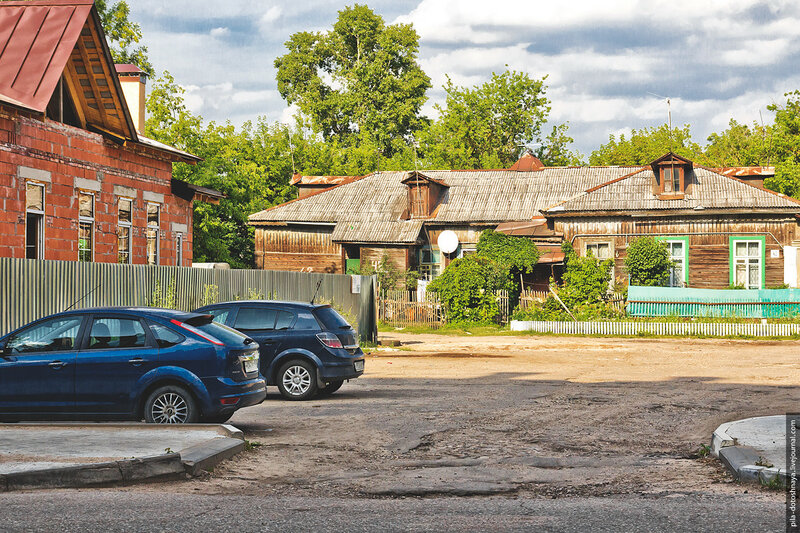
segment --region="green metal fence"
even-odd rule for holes
[[[705,317],[761,318],[777,318],[800,317],[800,289],[729,290],[630,286],[628,291],[627,312],[629,316],[660,316]]]
[[[310,301],[317,285],[321,281],[316,301],[332,303],[358,323],[360,337],[373,340],[376,320],[374,316],[375,277],[357,276],[354,284],[353,276],[344,275],[258,270],[227,270],[166,266],[126,265],[0,258],[0,335],[41,317],[64,310],[75,303],[74,308],[109,306],[144,306],[153,302],[155,288],[159,285],[163,294],[174,283],[175,309],[191,310],[210,302],[204,295],[218,301],[254,298],[285,300]]]

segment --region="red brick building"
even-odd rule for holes
[[[197,157],[141,136],[143,117],[134,104],[136,123],[129,109],[103,33],[96,8],[91,0],[0,2],[0,203],[0,257],[190,266],[192,257],[192,200],[218,201],[220,193],[172,179],[172,162],[198,162]],[[133,82],[144,95],[144,73],[128,66],[119,70],[127,85]]]

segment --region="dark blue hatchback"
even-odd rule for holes
[[[144,308],[97,308],[65,312],[41,319],[0,338],[0,419],[133,419],[156,423],[223,422],[239,408],[260,403],[266,396],[265,380],[259,374],[258,349],[253,340],[232,329],[213,322],[211,316],[164,309]]]
[[[329,305],[320,305],[298,302],[253,300],[228,302],[202,307],[194,312],[211,314],[218,323],[237,329],[259,343],[261,371],[268,385],[276,385],[283,397],[292,400],[304,400],[312,398],[318,394],[326,395],[331,394],[340,388],[345,380],[359,377],[364,371],[364,355],[358,344],[356,333],[348,322]]]

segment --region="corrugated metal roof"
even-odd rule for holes
[[[73,0],[67,1],[51,0],[53,1],[0,2],[0,80],[0,99],[40,112],[44,112],[51,97],[93,5],[93,0]]]
[[[690,193],[679,199],[662,200],[653,194],[654,171],[647,167],[625,178],[604,185],[553,206],[548,212],[553,214],[561,212],[621,212],[644,211],[722,209],[770,209],[800,212],[800,203],[783,195],[762,189],[702,167],[694,167]]]
[[[493,171],[420,171],[427,177],[444,182],[448,185],[434,216],[425,219],[405,220],[401,218],[408,206],[408,187],[401,182],[409,175],[404,171],[379,172],[310,196],[274,207],[250,216],[251,223],[298,222],[325,222],[337,224],[333,237],[335,241],[358,242],[404,243],[416,240],[423,224],[452,223],[498,223],[508,221],[525,221],[541,215],[540,210],[587,189],[629,173],[639,167],[550,167],[539,171],[525,172],[503,170]]]

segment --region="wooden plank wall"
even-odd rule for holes
[[[286,228],[255,227],[255,245],[256,267],[260,269],[314,272],[327,273],[342,273],[342,255],[341,246],[331,241],[332,227],[294,227],[290,230]]]
[[[390,260],[395,264],[398,269],[405,270],[410,268],[410,264],[409,256],[414,253],[413,250],[407,254],[408,247],[389,247],[367,246],[362,246],[360,250],[360,260],[362,265],[369,264],[376,264],[380,262],[384,253],[388,254]]]
[[[628,233],[643,233],[655,236],[679,236],[694,233],[704,233],[704,235],[689,235],[689,286],[699,288],[726,288],[729,284],[729,237],[733,235],[746,235],[753,232],[766,237],[765,264],[766,272],[766,288],[783,284],[784,258],[782,246],[791,245],[797,234],[797,221],[793,218],[777,216],[749,215],[730,216],[715,215],[703,217],[672,217],[635,219],[628,217],[612,217],[558,218],[555,222],[555,230],[564,233],[564,239],[570,242],[574,236],[574,247],[582,256],[586,242],[614,242],[615,275],[618,281],[625,282],[627,277],[624,268],[627,246],[635,236],[617,236]],[[780,250],[778,257],[771,257],[771,250]],[[586,237],[595,234],[609,235],[609,237]]]

